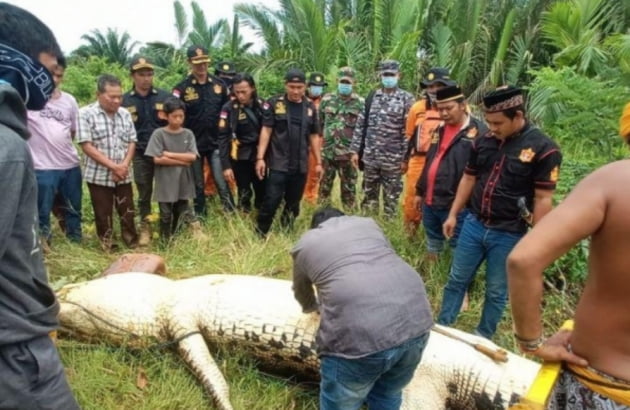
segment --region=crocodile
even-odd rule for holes
[[[229,387],[211,353],[210,347],[222,345],[252,356],[265,368],[281,374],[293,374],[303,380],[318,380],[319,374],[315,338],[319,323],[319,315],[315,313],[304,314],[293,296],[291,281],[250,275],[212,274],[177,280],[146,273],[129,272],[64,286],[59,292],[61,329],[78,338],[138,348],[172,342],[220,410],[231,410]],[[539,364],[509,352],[505,363],[498,363],[474,349],[469,343],[480,343],[490,348],[498,348],[491,341],[451,328],[444,328],[461,340],[432,331],[421,362],[408,386],[404,389],[402,409],[494,409],[507,408],[525,394],[539,371]]]

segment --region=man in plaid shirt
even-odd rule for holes
[[[120,80],[114,76],[106,74],[99,76],[97,83],[97,102],[80,109],[77,139],[85,154],[84,178],[87,183],[92,202],[97,233],[104,250],[112,251],[113,223],[112,225],[113,209],[115,205],[120,219],[122,240],[131,248],[137,246],[138,237],[134,223],[134,210],[130,166],[135,151],[136,133],[130,113],[121,106],[123,96]]]

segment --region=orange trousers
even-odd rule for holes
[[[408,169],[406,175],[403,203],[403,218],[405,227],[415,230],[419,225],[421,221],[421,213],[414,205],[414,199],[416,195],[416,184],[421,174],[425,164],[426,156],[419,156],[415,155],[410,157],[408,164]]]
[[[316,204],[318,198],[319,184],[319,180],[315,170],[317,163],[315,155],[311,149],[309,155],[308,168],[306,184],[304,189],[303,198],[305,201],[311,204]]]
[[[204,159],[203,169],[204,179],[204,194],[207,196],[211,196],[217,194],[217,189],[213,179],[212,174],[211,168],[206,159]],[[234,193],[236,189],[236,185],[235,182],[228,183],[230,190]]]

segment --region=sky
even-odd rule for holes
[[[8,0],[6,1],[28,10],[49,26],[55,35],[64,53],[68,53],[85,43],[80,37],[96,28],[104,32],[108,27],[117,28],[119,32],[127,31],[133,40],[141,42],[160,41],[175,44],[177,40],[174,24],[174,15],[173,0],[55,0]],[[210,24],[221,18],[226,18],[232,24],[234,4],[241,3],[263,4],[272,8],[278,8],[278,0],[196,0],[204,11],[207,20]],[[260,42],[251,30],[241,27],[246,41],[255,42],[254,51],[261,48]],[[189,0],[180,0],[190,18],[192,14]]]

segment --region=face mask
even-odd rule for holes
[[[351,94],[352,92],[353,87],[352,84],[348,84],[340,83],[338,85],[338,91],[340,95],[344,95],[346,96]]]
[[[318,97],[322,94],[323,90],[323,86],[319,86],[313,85],[309,87],[309,94],[314,97]]]
[[[25,103],[27,109],[32,110],[39,110],[43,109],[55,89],[52,74],[41,64],[15,49],[0,43],[0,79],[8,83],[18,91]]]
[[[398,78],[395,76],[382,76],[381,78],[382,84],[384,87],[389,89],[392,88],[396,87],[398,82]]]

